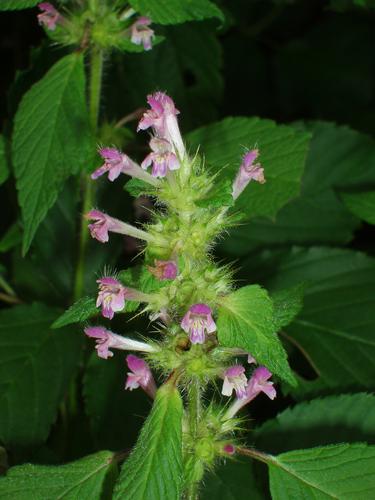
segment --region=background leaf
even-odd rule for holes
[[[5,148],[5,140],[3,136],[0,136],[0,185],[4,183],[7,179],[9,176],[9,169],[6,157]]]
[[[48,71],[46,75],[25,94],[16,113],[13,137],[13,160],[24,226],[23,252],[26,253],[40,223],[56,200],[58,194],[68,176],[79,171],[89,160],[93,145],[89,127],[85,99],[85,82],[83,62],[83,55],[75,53],[62,58]]]
[[[73,304],[71,307],[55,320],[51,326],[53,329],[57,329],[67,325],[82,322],[98,314],[98,310],[96,306],[96,299],[91,297],[83,297]]]
[[[296,286],[275,292],[272,296],[274,307],[274,321],[275,331],[279,331],[290,323],[300,312],[303,306],[303,297],[305,286],[303,283]]]
[[[319,500],[325,500],[329,498],[338,498],[342,500],[350,500],[370,498],[375,488],[375,446],[368,446],[364,444],[342,444],[332,446],[300,450],[283,454],[270,458],[269,467],[271,494],[273,500],[284,500],[288,498],[299,498]]]
[[[231,347],[243,349],[255,357],[258,363],[266,366],[275,374],[290,384],[295,385],[295,381],[287,361],[285,352],[276,334],[273,319],[273,304],[266,291],[257,285],[250,285],[239,289],[222,299],[217,321],[218,338],[221,345]]]
[[[208,0],[187,0],[183,2],[176,0],[130,0],[129,3],[136,11],[144,15],[150,16],[153,22],[160,24],[175,24],[182,23],[186,21],[200,20],[213,17],[223,20],[223,15],[219,8],[212,2]]]
[[[279,125],[268,119],[235,117],[226,119],[208,126],[197,129],[188,135],[188,141],[192,153],[201,145],[200,152],[214,172],[226,167],[221,174],[230,180],[234,179],[241,162],[241,158],[246,148],[252,149],[257,146],[260,152],[259,160],[265,170],[266,183],[262,185],[255,182],[251,183],[236,201],[236,208],[250,217],[261,216],[274,217],[280,208],[299,193],[300,183],[309,141],[309,134],[299,132],[290,127]]]
[[[300,448],[305,448],[348,441],[353,442],[367,442],[375,445],[375,396],[371,394],[360,393],[326,397],[306,402],[300,403],[279,413],[275,418],[267,421],[262,425],[254,430],[253,437],[257,448],[273,454]]]
[[[348,250],[323,248],[295,249],[275,254],[264,254],[264,260],[256,266],[265,269],[266,275],[260,280],[273,291],[295,285],[302,280],[308,283],[305,292],[303,309],[296,319],[284,330],[306,353],[315,370],[329,390],[348,390],[354,388],[373,388],[375,377],[375,341],[373,337],[375,319],[374,314],[375,298],[373,292],[375,281],[375,260],[361,253]],[[252,267],[255,262],[249,258],[248,263]]]
[[[341,193],[341,197],[348,210],[358,217],[370,224],[375,224],[375,191],[364,191],[366,192],[350,193]]]
[[[0,440],[9,446],[30,446],[41,442],[46,439],[51,425],[55,420],[58,406],[76,369],[80,355],[81,336],[69,331],[52,332],[48,328],[58,314],[57,310],[48,308],[41,304],[22,305],[0,312],[0,407]]]
[[[0,11],[3,10],[15,10],[28,8],[36,6],[39,2],[39,0],[1,0],[0,7]]]
[[[113,453],[105,450],[65,465],[57,466],[47,466],[27,464],[11,468],[5,477],[0,479],[0,496],[4,499],[30,500],[30,491],[35,498],[52,499],[63,498],[69,500],[75,500],[79,498],[83,500],[98,500],[102,499],[102,493],[107,473],[113,465]]]
[[[123,466],[114,493],[114,500],[118,500],[125,497],[130,500],[153,500],[158,497],[167,500],[176,500],[180,498],[182,483],[182,415],[183,409],[181,397],[177,389],[171,383],[167,383],[158,390],[153,408],[143,427],[136,446],[128,459]]]

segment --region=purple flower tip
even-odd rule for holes
[[[224,380],[222,390],[222,394],[226,396],[231,396],[234,389],[235,390],[237,398],[241,399],[246,397],[247,393],[247,379],[245,373],[245,368],[241,365],[235,365],[228,368],[224,373]]]
[[[154,38],[154,31],[148,26],[152,23],[151,19],[145,16],[141,16],[131,25],[130,30],[130,38],[131,42],[137,45],[142,45],[145,51],[152,50],[152,42]]]
[[[223,450],[226,454],[231,455],[233,455],[235,452],[235,448],[232,444],[228,444],[224,446]]]
[[[141,387],[150,397],[154,397],[156,390],[156,386],[150,369],[148,365],[144,360],[133,355],[128,355],[126,359],[128,366],[131,371],[127,373],[127,378],[125,388],[131,390]]]
[[[247,388],[247,398],[252,399],[258,395],[261,392],[265,393],[269,398],[273,400],[276,396],[276,391],[273,385],[273,382],[267,381],[272,377],[272,373],[264,366],[260,366],[254,371],[252,376],[248,383]]]
[[[96,349],[99,357],[106,359],[113,356],[113,353],[109,349],[111,346],[111,337],[113,334],[112,332],[101,326],[95,327],[87,327],[83,330],[88,337],[96,339]]]
[[[265,183],[264,170],[260,163],[254,164],[254,162],[257,158],[259,154],[259,149],[255,149],[251,150],[244,154],[241,165],[235,180],[233,184],[232,193],[234,199],[237,199],[238,197],[247,186],[251,180],[258,182],[261,184]]]
[[[38,7],[42,12],[36,16],[40,25],[43,25],[51,31],[55,30],[57,23],[62,22],[63,19],[60,13],[56,9],[53,5],[48,2],[43,2],[38,4]]]

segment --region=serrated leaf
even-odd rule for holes
[[[0,185],[2,184],[8,179],[9,175],[9,169],[6,157],[5,146],[5,141],[4,137],[0,135]]]
[[[338,445],[293,451],[273,457],[269,456],[267,460],[269,469],[271,494],[273,500],[297,499],[314,500],[326,500],[330,498],[344,500],[358,500],[372,497],[375,490],[375,446],[369,446],[365,444],[343,444]]]
[[[59,60],[40,81],[35,84],[24,96],[16,113],[13,137],[12,152],[18,192],[24,226],[23,252],[26,253],[40,223],[56,200],[58,194],[69,174],[78,172],[88,160],[93,145],[88,120],[85,98],[85,84],[83,55],[74,53]]]
[[[51,326],[52,329],[57,329],[67,325],[82,322],[98,314],[98,309],[96,306],[96,300],[91,297],[83,297],[76,302],[67,310],[60,316],[55,320]]]
[[[0,11],[4,10],[19,10],[29,8],[36,6],[39,2],[39,0],[1,0],[0,5]]]
[[[326,122],[308,122],[294,125],[299,129],[313,134],[302,180],[301,195],[280,210],[274,222],[261,217],[252,220],[246,225],[234,229],[231,233],[231,238],[224,242],[224,247],[227,252],[236,255],[244,255],[255,248],[288,243],[297,244],[319,244],[346,243],[352,238],[354,230],[360,225],[359,220],[350,213],[345,205],[341,202],[339,194],[343,191],[359,190],[375,184],[375,142],[373,138],[344,126],[340,126]]]
[[[133,446],[144,421],[150,410],[150,402],[143,391],[125,391],[125,369],[124,352],[114,351],[113,358],[106,360],[99,358],[94,350],[86,367],[83,383],[83,389],[86,413],[90,418],[90,426],[94,442],[97,447],[103,447],[115,450],[128,449]]]
[[[327,397],[301,403],[278,414],[274,419],[266,421],[263,425],[255,429],[252,435],[257,448],[274,454],[300,448],[307,448],[322,445],[346,442],[367,442],[375,445],[375,396],[371,394],[359,393]]]
[[[241,162],[241,157],[244,152],[244,148],[252,149],[255,145],[259,148],[260,154],[259,160],[264,168],[265,172],[266,183],[262,185],[252,181],[236,202],[235,207],[246,214],[248,218],[258,216],[274,217],[280,208],[290,200],[298,195],[309,141],[309,134],[301,133],[290,127],[279,125],[272,121],[256,118],[232,117],[196,130],[188,135],[188,141],[194,151],[201,145],[201,151],[210,167],[218,170],[223,168],[221,175],[233,182]]]
[[[169,382],[160,388],[157,393],[153,408],[143,427],[136,446],[122,468],[114,493],[114,500],[119,500],[125,498],[129,500],[152,500],[156,499],[171,500],[178,500],[181,494],[182,482],[182,423],[183,407],[181,397],[177,389]]]
[[[297,286],[281,290],[272,294],[272,298],[274,306],[274,321],[275,331],[279,331],[290,323],[300,312],[303,306],[303,298],[305,286],[304,284],[299,284]]]
[[[266,366],[273,373],[292,385],[297,384],[288,364],[286,354],[276,334],[273,319],[273,304],[266,291],[257,285],[250,285],[239,289],[222,299],[218,315],[217,326],[219,343],[225,346],[243,349],[255,357],[258,363]]]
[[[269,289],[275,290],[294,285],[302,281],[309,282],[305,292],[303,309],[296,319],[285,328],[286,333],[297,343],[308,356],[315,370],[321,376],[317,382],[321,381],[331,390],[359,388],[372,388],[375,377],[375,342],[373,334],[375,327],[375,318],[373,313],[375,306],[375,298],[373,291],[375,284],[375,259],[358,252],[348,250],[325,248],[314,248],[308,249],[296,248],[281,255],[272,270],[272,276],[264,282]],[[268,261],[272,259],[272,253],[269,260],[266,255],[261,267],[269,267]]]
[[[375,191],[363,191],[365,192],[351,193],[341,193],[341,198],[348,209],[351,212],[356,216],[370,224],[375,224]]]
[[[75,500],[79,498],[83,500],[101,500],[106,476],[113,464],[114,453],[107,451],[101,451],[65,465],[55,466],[50,466],[26,464],[10,468],[5,477],[0,478],[0,497],[6,500],[30,500],[31,496],[35,498],[48,500],[57,499]]]
[[[224,21],[223,12],[212,2],[208,0],[187,0],[183,1],[177,0],[129,0],[130,5],[138,12],[146,16],[150,16],[153,22],[160,24],[177,24],[189,21],[201,20],[214,17]]]
[[[268,497],[262,493],[260,486],[257,483],[252,463],[248,461],[228,461],[220,466],[212,472],[208,472],[204,479],[201,495],[202,500],[264,500]]]
[[[70,331],[54,332],[49,330],[50,323],[56,318],[58,311],[39,304],[17,306],[11,309],[1,310],[0,316],[0,440],[9,446],[30,446],[41,442],[46,439],[51,425],[55,421],[58,405],[76,369],[80,355],[81,337]]]

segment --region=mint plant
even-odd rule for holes
[[[50,3],[31,0],[1,0],[0,9],[3,19],[25,19],[44,41],[30,52],[30,68],[19,71],[10,87],[0,137],[0,187],[3,215],[0,225],[0,477],[0,497],[16,499],[57,498],[178,500],[268,498],[279,500],[301,498],[370,500],[375,492],[373,318],[375,267],[372,251],[364,238],[372,232],[375,147],[369,117],[354,96],[340,98],[355,87],[364,101],[370,74],[358,84],[354,75],[362,75],[368,47],[362,35],[348,39],[347,21],[362,23],[358,33],[366,33],[371,15],[370,2],[327,2],[321,6],[292,2],[255,1],[236,4],[206,0],[63,0]],[[346,58],[355,45],[356,63],[341,76],[331,35],[341,26]],[[317,83],[332,80],[333,67],[340,78],[336,78],[338,109],[327,85]],[[303,36],[290,29],[304,12]],[[249,113],[290,121],[287,126]],[[331,116],[361,130],[334,124]]]

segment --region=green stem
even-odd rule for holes
[[[94,203],[94,185],[90,177],[86,174],[82,174],[81,181],[83,194],[82,213],[80,232],[79,249],[78,259],[75,277],[74,294],[74,301],[82,297],[84,288],[84,278],[85,256],[88,239],[87,221],[85,220],[84,216],[92,207]],[[94,47],[91,52],[90,69],[89,94],[89,119],[94,137],[97,132],[100,102],[103,67],[103,51]]]

